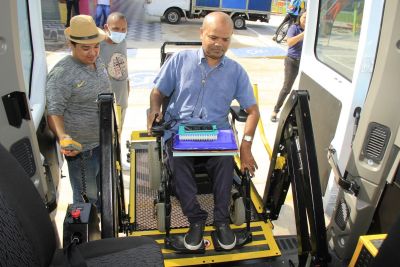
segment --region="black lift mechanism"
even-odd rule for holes
[[[274,220],[278,218],[281,207],[284,203],[290,183],[292,187],[293,196],[298,244],[299,262],[299,266],[305,266],[308,261],[317,266],[327,266],[330,256],[328,251],[321,190],[315,146],[310,113],[308,101],[309,97],[307,91],[298,90],[292,92],[281,114],[274,146],[273,154],[267,180],[263,202],[268,219]]]

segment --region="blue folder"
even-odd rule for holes
[[[179,133],[173,137],[173,152],[174,156],[198,156],[205,155],[203,156],[216,155],[235,155],[238,151],[238,147],[235,136],[232,130],[228,129],[229,130],[219,130],[217,140],[211,141],[190,141],[186,140],[184,141],[179,139]]]

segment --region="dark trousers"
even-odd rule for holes
[[[66,4],[67,8],[67,16],[66,27],[68,27],[70,26],[70,22],[72,10],[72,7],[74,7],[74,15],[78,15],[80,14],[79,7],[79,0],[67,0]]]
[[[287,96],[290,92],[292,88],[294,82],[298,74],[300,61],[289,57],[286,57],[284,61],[284,81],[283,86],[279,94],[277,102],[274,108],[274,112],[278,113],[284,102]]]
[[[234,162],[232,156],[198,157],[172,157],[172,153],[171,142],[167,142],[167,147],[168,163],[173,175],[173,185],[177,196],[180,202],[184,215],[188,217],[188,223],[205,222],[207,218],[208,213],[201,208],[196,198],[197,188],[194,172],[194,166],[197,161],[204,162],[207,172],[211,177],[213,186],[214,204],[214,224],[223,223],[229,223],[229,208],[233,178]]]

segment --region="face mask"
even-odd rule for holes
[[[115,43],[121,43],[125,38],[127,33],[126,32],[122,33],[120,32],[108,31],[110,32],[109,34],[109,38]]]

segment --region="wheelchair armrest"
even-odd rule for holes
[[[234,120],[241,122],[246,122],[248,114],[239,106],[231,106],[230,108],[230,112],[232,115]]]

